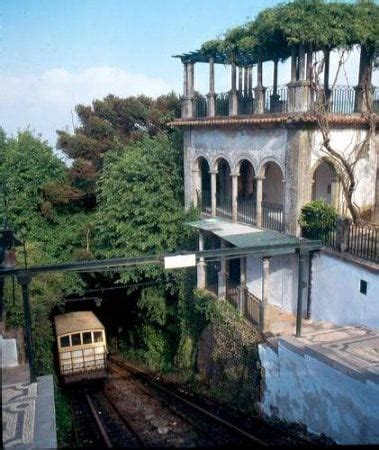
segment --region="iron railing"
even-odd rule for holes
[[[226,279],[226,298],[234,307],[238,309],[239,299],[239,289],[237,284],[232,282],[227,276]]]
[[[265,202],[262,202],[262,227],[281,232],[284,230],[283,217],[283,207],[282,205]]]
[[[379,113],[379,88],[375,88],[373,95],[373,108],[376,113]]]
[[[244,314],[246,318],[250,320],[253,324],[260,326],[260,300],[245,288],[245,297]]]
[[[216,94],[216,116],[228,116],[229,114],[229,93],[219,93],[221,94]]]
[[[252,95],[252,94],[242,92],[238,94],[238,114],[241,115],[249,115],[253,114],[254,110],[254,99]]]
[[[274,91],[272,87],[266,89],[265,94],[265,113],[284,113],[288,112],[288,88],[289,87],[285,86],[278,87],[276,96],[273,95]]]
[[[379,262],[379,254],[378,250],[379,242],[379,226],[373,224],[361,222],[359,223],[351,221],[348,225],[348,239],[346,251],[355,256],[375,262]]]
[[[237,197],[237,220],[241,222],[249,224],[256,225],[256,203],[254,199],[246,197]]]
[[[354,112],[355,104],[355,91],[354,87],[348,86],[336,86],[331,90],[330,103],[330,112],[337,114],[350,114]]]
[[[201,192],[197,191],[198,202],[200,209],[203,213],[210,214],[211,214],[211,192],[207,190],[202,190]]]
[[[218,193],[217,195],[216,193],[216,215],[220,217],[228,218],[232,218],[232,197],[230,196],[226,196],[222,194]]]
[[[207,115],[207,99],[203,96],[196,96],[194,99],[194,104],[195,116],[198,117],[206,117]]]
[[[316,239],[321,240],[324,246],[331,248],[337,251],[344,252],[369,261],[375,262],[379,262],[379,226],[377,225],[361,221],[355,221],[345,218],[338,218],[340,219],[330,221],[326,224],[321,224],[317,228],[303,229],[302,232],[303,236],[310,239]]]
[[[355,112],[355,100],[356,92],[354,86],[346,86],[340,85],[330,89],[329,95],[329,103],[328,108],[329,112],[336,114],[351,114]],[[277,95],[273,95],[273,87],[269,87],[265,89],[264,110],[265,114],[276,113],[284,113],[288,112],[288,86],[279,86],[277,90]],[[254,95],[243,91],[238,93],[238,115],[249,115],[254,114]],[[216,116],[229,116],[229,92],[216,94]],[[194,99],[194,115],[197,117],[206,117],[208,108],[206,96],[198,95]],[[316,100],[325,101],[325,94],[322,90],[319,94],[312,89],[311,96],[312,99],[308,109],[313,110]],[[373,110],[379,112],[379,88],[373,88]]]

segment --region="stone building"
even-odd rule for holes
[[[189,224],[198,230],[200,255],[197,260],[197,287],[209,291],[219,300],[227,299],[252,323],[259,328],[264,339],[258,347],[264,382],[263,394],[257,411],[290,422],[301,422],[312,432],[325,434],[341,444],[379,444],[379,361],[377,352],[379,321],[379,148],[377,140],[379,90],[371,85],[374,50],[356,36],[350,39],[349,29],[356,8],[375,7],[367,3],[354,5],[338,4],[350,18],[337,25],[347,30],[346,45],[361,44],[357,86],[337,86],[329,80],[329,60],[331,48],[326,50],[321,43],[317,51],[324,51],[323,84],[315,83],[313,51],[318,34],[309,33],[310,41],[285,49],[279,37],[279,57],[271,42],[282,32],[280,25],[273,32],[272,17],[290,11],[287,21],[295,20],[294,29],[304,31],[298,22],[332,21],[325,25],[333,42],[333,19],[338,16],[331,3],[314,2],[313,9],[326,7],[327,15],[313,13],[312,20],[299,19],[291,8],[304,8],[307,2],[293,2],[272,9],[268,29],[263,31],[262,43],[270,46],[272,59],[263,48],[255,48],[250,52],[236,50],[234,38],[242,35],[254,47],[257,35],[254,31],[266,21],[264,13],[248,27],[231,30],[228,45],[206,45],[199,51],[179,55],[184,67],[184,86],[181,118],[172,123],[184,131],[185,206],[199,206],[202,218]],[[319,241],[304,239],[298,221],[302,207],[312,200],[322,199],[335,207],[340,217],[333,229]],[[346,170],[339,165],[345,161],[355,176],[352,199],[366,223],[351,220],[346,193]],[[231,83],[229,93],[215,93],[215,64],[230,65]],[[209,91],[204,97],[195,90],[195,67],[201,63],[209,65]],[[286,86],[278,86],[279,61],[291,57],[291,78]],[[263,72],[269,59],[273,60],[273,87],[263,87]],[[368,144],[365,151],[357,157],[363,141]],[[218,249],[218,259],[212,258],[212,249]],[[324,150],[328,143],[335,154]],[[219,49],[234,48],[232,54]],[[367,29],[371,26],[368,12]],[[249,41],[249,31],[255,39]]]
[[[199,229],[199,250],[235,246],[232,236],[241,233],[245,235],[244,247],[277,241],[277,254],[244,255],[237,259],[221,259],[220,264],[206,264],[203,260],[198,263],[198,287],[212,291],[220,298],[235,296],[245,310],[248,297],[261,306],[265,302],[291,314],[299,313],[299,296],[303,297],[302,316],[310,315],[308,280],[312,250],[298,250],[305,246],[298,220],[302,207],[310,201],[322,198],[335,207],[341,216],[349,216],[341,181],[341,174],[330,155],[324,150],[322,132],[315,109],[319,96],[323,95],[331,145],[334,150],[352,162],[357,183],[353,195],[353,200],[366,220],[375,221],[379,181],[378,168],[378,149],[375,133],[370,136],[368,150],[364,156],[354,160],[354,153],[369,132],[367,116],[378,108],[379,90],[370,85],[374,59],[368,58],[365,48],[361,51],[358,86],[329,86],[329,53],[325,54],[325,67],[321,92],[315,92],[311,81],[313,53],[302,44],[291,49],[291,79],[287,85],[278,87],[278,59],[273,64],[273,86],[268,88],[262,85],[265,62],[247,54],[240,54],[232,61],[223,53],[206,54],[201,50],[180,55],[184,70],[184,88],[182,102],[182,116],[172,124],[184,130],[185,205],[188,209],[193,204],[201,209],[203,221],[191,224]],[[215,92],[215,64],[230,65],[231,87],[230,92],[219,94]],[[202,63],[209,65],[209,93],[204,97],[195,90],[195,66]],[[364,96],[367,80],[370,84],[368,102]],[[294,243],[289,252],[282,251],[290,242]],[[373,115],[376,125],[379,120]],[[253,74],[256,84],[253,88]]]

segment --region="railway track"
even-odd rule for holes
[[[296,445],[311,446],[318,444],[302,436],[300,432],[296,431],[289,432],[283,429],[277,429],[258,418],[247,420],[247,427],[243,429],[239,426],[240,422],[235,421],[223,415],[218,408],[211,408],[194,402],[192,398],[179,392],[170,386],[166,386],[155,381],[146,373],[124,361],[112,356],[110,360],[110,368],[124,379],[133,384],[140,390],[153,397],[159,396],[164,405],[173,411],[200,431],[208,435],[215,446],[230,444],[230,437],[234,435],[233,445],[248,445],[269,446],[273,445],[290,446]]]
[[[273,445],[290,446],[297,445],[308,446],[318,444],[280,429],[276,429],[260,419],[244,419],[243,428],[241,426],[241,416],[234,418],[211,402],[202,403],[201,398],[194,397],[169,385],[157,381],[149,374],[115,357],[109,357],[109,380],[98,390],[90,389],[74,391],[71,404],[75,423],[74,428],[75,436],[78,447],[98,448],[189,447],[220,447],[229,446],[242,447],[253,446],[264,447]]]
[[[75,393],[71,400],[71,407],[74,419],[74,430],[75,440],[78,447],[93,448],[144,448],[144,443],[140,438],[138,434],[128,422],[111,399],[102,391],[92,391],[83,390]]]

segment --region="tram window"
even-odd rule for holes
[[[91,332],[84,332],[83,335],[83,344],[91,344],[92,342]]]
[[[81,345],[81,338],[80,333],[76,333],[78,334],[72,334],[71,336],[72,346],[79,345]]]
[[[64,336],[60,338],[60,346],[63,347],[69,347],[70,345],[70,343],[69,336]]]
[[[100,331],[96,332],[95,330],[94,335],[94,341],[95,343],[99,342],[103,342],[103,335],[101,331],[99,332]]]

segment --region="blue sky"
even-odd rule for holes
[[[9,134],[29,126],[55,145],[55,129],[67,127],[70,131],[75,118],[71,114],[76,103],[88,103],[94,98],[100,98],[110,93],[122,96],[144,93],[155,96],[170,90],[182,91],[182,68],[179,60],[173,59],[171,55],[198,48],[206,40],[219,36],[227,29],[253,19],[261,9],[280,3],[274,0],[183,0],[147,0],[143,1],[117,0],[1,0],[2,27],[1,34],[1,96],[0,123]],[[205,65],[198,65],[196,73],[197,88],[205,93],[207,88],[207,69]],[[219,91],[228,89],[229,72],[223,67],[218,67],[216,74]],[[288,67],[283,67],[283,78],[288,71]]]

